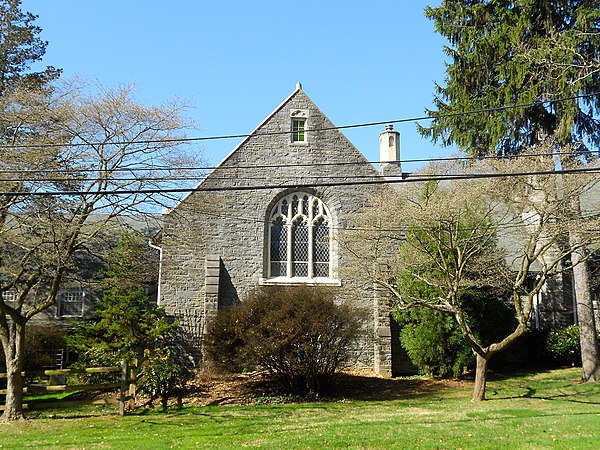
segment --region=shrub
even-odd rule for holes
[[[264,287],[256,290],[242,303],[227,310],[220,310],[209,328],[204,347],[207,359],[216,367],[240,371],[244,369],[264,369],[271,379],[277,382],[282,390],[287,393],[317,395],[321,393],[329,386],[333,374],[350,355],[360,327],[357,311],[345,305],[337,305],[334,301],[332,291],[321,287],[296,286],[292,287]]]
[[[576,325],[572,325],[565,327],[552,329],[548,334],[546,340],[546,350],[556,362],[573,366],[581,364],[580,340],[579,331],[579,327]]]
[[[253,368],[253,363],[247,360],[244,348],[246,341],[246,334],[251,327],[258,324],[258,315],[247,306],[236,305],[232,307],[218,310],[216,315],[209,324],[208,329],[203,341],[204,359],[205,367],[226,373],[240,373],[249,368]]]
[[[50,367],[55,367],[55,353],[65,348],[65,337],[66,333],[65,329],[59,327],[54,324],[36,325],[28,325],[25,338],[24,353],[24,370],[37,370]],[[5,372],[4,352],[0,351],[0,372]]]
[[[420,308],[396,314],[396,318],[400,321],[402,327],[400,338],[401,344],[406,351],[413,364],[418,367],[420,372],[429,376],[457,376],[461,375],[465,367],[471,367],[474,363],[474,357],[470,348],[464,340],[453,318],[447,314],[426,308]]]
[[[459,376],[467,369],[474,368],[475,358],[471,349],[464,339],[457,323],[451,315],[425,307],[420,307],[404,311],[394,311],[394,317],[401,325],[400,341],[412,362],[423,374],[431,376]],[[504,300],[506,293],[498,289],[489,288],[485,289],[469,289],[461,293],[460,300],[467,322],[480,341],[486,346],[509,333],[514,321],[514,317]],[[427,286],[420,286],[423,299],[435,295],[435,291]]]
[[[141,369],[140,365],[147,350],[157,352],[164,355],[169,334],[176,326],[167,316],[163,308],[158,307],[155,300],[145,293],[144,284],[152,282],[153,278],[149,270],[152,265],[146,250],[145,239],[138,235],[123,234],[116,247],[112,249],[102,271],[102,284],[105,288],[102,297],[95,302],[94,309],[95,314],[90,320],[78,323],[67,338],[67,343],[79,356],[78,366],[117,366],[123,360],[131,364],[137,364],[138,373]],[[119,374],[96,374],[85,378],[94,383],[116,379]],[[163,381],[157,378],[156,382],[159,386]],[[150,370],[145,377],[150,376]]]
[[[140,390],[150,396],[152,400],[160,396],[163,407],[166,407],[168,399],[176,385],[183,379],[184,373],[182,366],[175,361],[171,356],[171,352],[166,348],[157,348],[146,357],[142,365],[142,369],[138,377],[139,386]]]

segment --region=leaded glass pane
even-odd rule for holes
[[[316,199],[314,199],[312,204],[313,218],[318,216],[319,214],[319,201]]]
[[[283,219],[280,217],[274,221],[271,226],[270,255],[270,273],[272,277],[282,276],[286,276],[287,252],[287,234]]]
[[[303,221],[296,221],[292,226],[292,277],[307,277],[308,275],[309,238],[308,227],[306,221],[302,220]]]
[[[308,262],[298,262],[294,261],[292,264],[292,276],[295,277],[308,277]]]
[[[314,277],[329,277],[329,263],[314,263],[313,270]]]
[[[324,204],[317,198],[310,194],[302,192],[297,192],[288,195],[281,199],[273,208],[270,225],[269,276],[274,277],[304,278],[311,277],[329,278],[331,271],[331,260],[330,233],[331,219]]]
[[[271,275],[273,277],[277,277],[286,276],[287,268],[287,263],[283,262],[281,262],[271,261],[271,267],[270,265]]]
[[[317,277],[329,277],[329,261],[330,257],[329,244],[329,229],[328,224],[322,216],[313,224],[313,274]]]
[[[305,195],[302,199],[302,214],[308,217],[309,213],[309,199],[307,195]]]

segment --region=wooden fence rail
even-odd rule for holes
[[[120,415],[124,415],[127,408],[133,409],[137,387],[135,372],[126,362],[122,362],[121,367],[98,367],[75,369],[57,369],[38,371],[21,372],[22,376],[29,379],[47,376],[48,380],[43,383],[25,383],[24,394],[34,395],[49,392],[62,392],[89,391],[103,389],[119,389],[118,402]],[[110,383],[78,384],[69,385],[56,383],[56,377],[74,374],[90,374],[113,373],[121,372],[121,378],[119,382]],[[59,400],[31,405],[24,403],[22,408],[27,409],[56,408],[103,404],[111,403],[106,400]],[[6,395],[7,389],[0,389],[0,395]],[[7,373],[0,373],[0,379],[7,378]],[[0,403],[0,411],[4,410],[4,405]]]

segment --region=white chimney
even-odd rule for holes
[[[380,133],[379,141],[380,145],[380,167],[382,175],[386,175],[386,172],[394,172],[389,175],[396,175],[401,174],[400,155],[400,133],[393,130],[393,125],[390,124],[386,126],[386,130]]]

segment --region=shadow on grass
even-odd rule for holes
[[[141,408],[129,413],[136,416],[160,414],[177,415],[181,414],[203,415],[205,411],[210,417],[214,417],[215,411],[197,407],[216,406],[249,406],[264,405],[274,408],[281,405],[313,408],[328,407],[327,403],[352,402],[382,402],[398,400],[422,400],[433,401],[452,398],[469,399],[472,393],[473,379],[467,375],[464,379],[386,378],[361,373],[338,373],[333,386],[320,397],[301,397],[278,395],[274,386],[259,373],[221,377],[205,375],[199,376],[178,393],[168,409],[154,408]],[[576,369],[559,370],[529,369],[510,372],[490,372],[487,398],[492,401],[499,400],[522,399],[557,400],[592,405],[600,404],[600,387],[575,380]],[[77,418],[97,414],[90,410],[90,414],[75,411],[53,412],[57,418]]]
[[[416,378],[385,378],[339,374],[333,388],[326,395],[333,400],[364,401],[383,401],[418,398],[425,396],[437,396],[452,390],[469,395],[472,382],[465,380],[454,379]]]
[[[566,376],[566,371],[575,375],[582,369],[576,368],[550,369],[529,369],[503,373],[493,373],[488,379],[494,383],[488,384],[488,393],[494,396],[493,399],[510,399],[527,398],[543,400],[559,400],[573,403],[590,404],[595,405],[600,403],[600,390],[597,383],[584,383],[579,376]]]

